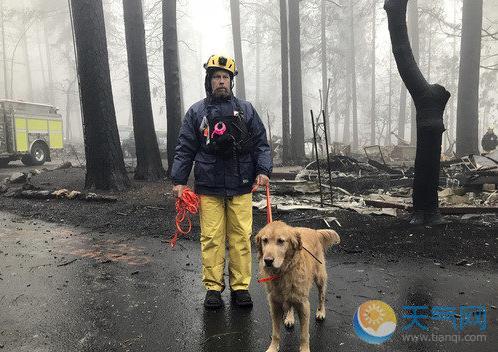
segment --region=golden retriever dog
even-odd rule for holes
[[[300,352],[310,352],[309,341],[309,327],[310,311],[309,294],[313,281],[317,285],[319,298],[318,308],[316,312],[316,320],[325,320],[326,311],[325,304],[327,277],[325,262],[325,251],[329,246],[340,243],[340,236],[334,230],[317,230],[299,227],[292,227],[280,221],[274,221],[264,227],[255,237],[259,255],[259,265],[262,281],[266,281],[267,296],[272,320],[272,340],[267,352],[274,352],[279,351],[281,323],[285,316],[284,325],[289,328],[294,326],[294,309],[296,310],[300,321]]]

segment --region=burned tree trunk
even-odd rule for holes
[[[236,83],[236,96],[241,99],[245,100],[245,85],[243,63],[241,37],[240,14],[240,5],[239,0],[230,0],[230,6],[232,26],[233,41],[235,61],[238,72]]]
[[[449,101],[449,105],[448,122],[447,135],[448,145],[447,150],[453,153],[453,147],[455,143],[455,126],[456,122],[455,113],[455,97]],[[450,91],[455,92],[457,89],[456,76],[456,72],[458,68],[459,64],[459,59],[456,52],[457,37],[455,34],[452,40],[452,61],[450,69]],[[456,23],[457,11],[457,5],[456,1],[453,5],[453,23]],[[454,34],[457,32],[454,29]]]
[[[353,2],[351,0],[350,5],[350,34],[351,56],[351,74],[352,112],[352,125],[353,129],[352,144],[352,150],[357,152],[359,143],[358,138],[358,117],[357,94],[357,88],[356,65],[355,38],[354,6]]]
[[[385,138],[385,145],[390,146],[391,146],[391,142],[392,120],[392,55],[390,55],[389,62],[389,84],[388,113],[388,117],[387,130]]]
[[[399,105],[398,120],[398,140],[397,145],[401,145],[405,144],[405,140],[406,118],[406,98],[407,92],[406,88],[404,84],[400,84],[400,95],[399,99],[400,103]]]
[[[449,92],[441,85],[428,83],[422,74],[415,60],[410,46],[407,32],[406,19],[407,0],[386,0],[384,5],[387,15],[393,53],[402,79],[414,101],[416,109],[417,135],[417,145],[415,165],[415,176],[413,188],[413,205],[415,213],[411,221],[412,224],[418,224],[429,223],[436,224],[441,222],[438,206],[438,196],[437,189],[439,181],[440,160],[442,133],[444,129],[443,118],[444,110],[450,96]]]
[[[55,105],[54,88],[53,75],[52,62],[51,53],[48,35],[47,21],[45,19],[43,26],[44,43],[45,47],[47,67],[48,77],[48,99],[49,103]]]
[[[71,0],[71,11],[74,24],[75,39],[77,51],[77,69],[79,77],[82,109],[86,162],[86,173],[85,188],[94,188],[104,190],[114,189],[122,190],[130,186],[123,159],[119,138],[115,114],[110,77],[102,0]]]
[[[408,30],[409,40],[412,50],[412,51],[416,64],[418,64],[420,55],[419,50],[420,45],[419,42],[419,35],[418,12],[418,0],[410,0],[408,4]],[[410,100],[410,141],[410,145],[415,146],[417,142],[416,112],[416,108],[414,104],[413,100]]]
[[[462,31],[460,55],[460,61],[457,110],[456,149],[457,156],[479,153],[478,142],[478,130],[479,80],[481,41],[482,16],[483,0],[474,0],[472,1],[464,1],[463,5],[462,20]]]
[[[290,142],[290,133],[289,110],[289,73],[288,44],[287,0],[280,0],[280,18],[281,40],[281,63],[282,97],[282,137],[283,147],[282,162],[285,164],[291,162],[292,156]]]
[[[261,104],[261,45],[262,35],[261,22],[256,18],[256,28],[255,39],[256,43],[255,54],[256,58],[255,71],[255,78],[256,82],[255,86],[255,106],[257,111],[263,111]]]
[[[28,29],[26,28],[28,25],[28,15],[26,12],[23,16],[24,35],[22,37],[22,42],[24,58],[24,63],[26,71],[27,85],[27,97],[28,101],[34,101],[33,83],[32,78],[31,61],[30,56],[30,52],[28,49]]]
[[[301,61],[300,27],[299,4],[299,0],[291,0],[289,3],[289,32],[290,78],[291,104],[291,123],[292,149],[292,155],[295,162],[300,163],[305,160],[303,106],[302,92]]]
[[[178,58],[178,46],[176,16],[176,0],[166,0],[162,2],[163,24],[163,50],[166,100],[167,118],[167,147],[168,167],[167,174],[170,175],[171,169],[173,162],[177,140],[181,125],[181,118],[182,114],[181,101],[180,70]]]
[[[350,63],[350,51],[351,50],[347,49],[347,53],[345,56],[346,61],[345,64],[345,72],[346,70],[345,79],[345,107],[343,129],[343,137],[342,139],[344,144],[350,144],[351,136],[350,128],[351,122],[351,89],[350,68],[351,70]]]
[[[334,137],[333,141],[335,142],[339,142],[339,115],[337,87],[332,91],[333,93],[334,115]]]
[[[8,83],[7,68],[7,58],[5,45],[5,41],[4,14],[4,9],[3,0],[0,0],[0,25],[1,29],[2,49],[2,60],[3,70],[4,92],[4,97],[7,98],[11,98],[9,91],[7,81]]]
[[[375,85],[376,65],[376,12],[376,0],[373,0],[372,13],[372,49],[371,64],[372,68],[371,77],[371,115],[370,138],[370,142],[373,146],[376,142],[376,99],[375,95],[376,89]]]
[[[148,70],[145,41],[145,33],[141,0],[123,0],[123,7],[125,30],[130,86],[131,101],[133,114],[133,127],[137,161],[134,178],[140,180],[156,181],[165,177],[166,173],[162,166],[154,125],[150,94]]]
[[[322,94],[322,107],[324,114],[327,118],[327,123],[325,127],[327,130],[327,135],[331,137],[330,129],[330,125],[328,109],[329,92],[327,58],[327,49],[326,26],[326,19],[327,15],[326,0],[321,0],[321,58],[321,62]]]
[[[71,114],[72,104],[73,87],[76,82],[76,78],[75,78],[69,82],[68,81],[68,86],[65,93],[66,93],[66,114],[65,118],[66,124],[65,123],[66,136],[66,140],[72,142],[73,138],[72,131]]]

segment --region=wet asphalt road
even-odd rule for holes
[[[225,309],[215,312],[205,312],[202,306],[204,291],[200,279],[199,247],[197,243],[183,240],[172,250],[159,238],[141,237],[137,238],[74,227],[22,218],[0,211],[0,351],[265,351],[270,342],[271,324],[263,287],[254,281],[251,290],[255,304],[251,312],[230,307],[229,292],[224,291]],[[428,259],[421,260],[403,259],[397,263],[358,254],[344,254],[328,253],[329,286],[327,298],[327,318],[323,323],[310,322],[311,351],[498,351],[498,316],[496,308],[498,299],[498,271],[477,271],[471,267],[441,266]],[[488,327],[485,333],[486,342],[405,342],[400,329],[409,321],[401,319],[403,305],[453,306],[468,305],[486,305]],[[398,329],[390,341],[378,346],[368,345],[357,338],[352,327],[352,318],[358,306],[369,299],[380,299],[392,306],[398,317]],[[298,351],[298,325],[294,331],[284,331],[281,351]],[[449,321],[425,321],[433,334],[455,334]],[[316,309],[316,291],[312,290],[311,309]],[[479,334],[478,328],[465,329],[466,334]]]

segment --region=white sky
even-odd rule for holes
[[[201,56],[205,61],[212,54],[223,54],[233,57],[233,49],[231,27],[230,8],[226,6],[230,2],[226,0],[190,0],[190,5],[192,20],[198,32],[201,36],[202,49]]]

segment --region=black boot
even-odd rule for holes
[[[205,297],[204,303],[204,307],[207,309],[219,309],[223,306],[223,302],[221,298],[221,292],[212,290],[208,290]]]
[[[253,304],[251,297],[248,291],[246,290],[236,290],[231,292],[232,301],[237,307],[246,308],[252,308]]]

